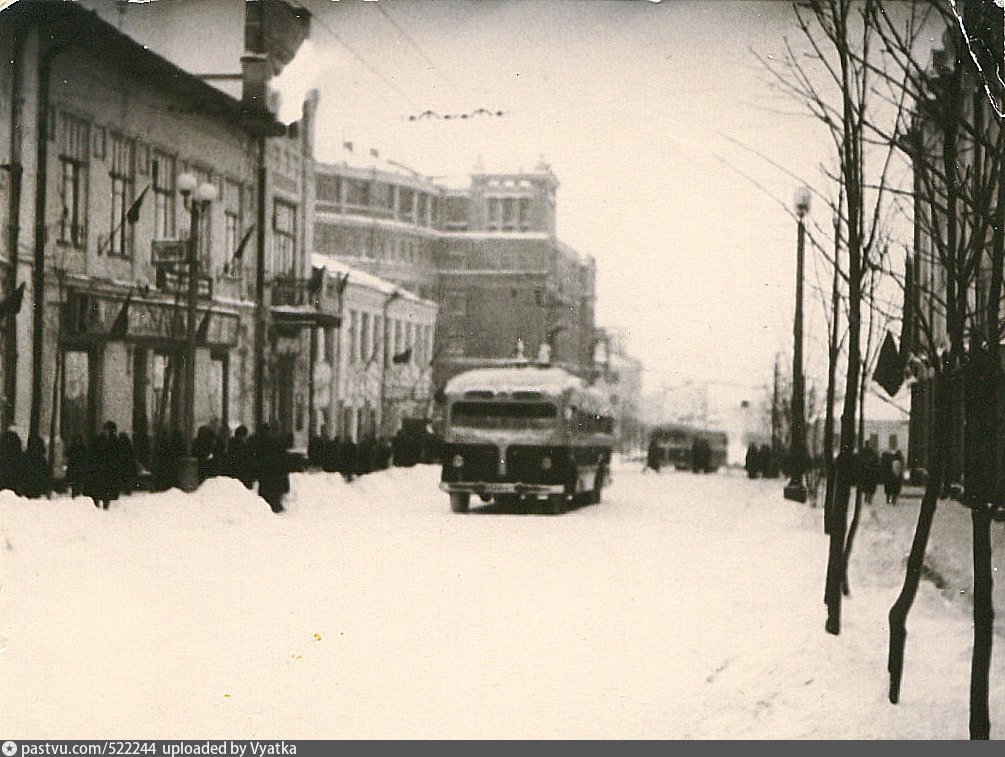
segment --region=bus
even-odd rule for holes
[[[449,494],[451,510],[460,513],[468,512],[471,495],[478,495],[483,501],[509,504],[542,505],[547,513],[558,514],[571,504],[598,503],[609,475],[613,440],[613,420],[608,402],[576,376],[559,367],[537,363],[520,363],[513,365],[467,371],[452,378],[443,389],[444,413],[441,489]]]
[[[726,464],[728,437],[724,432],[698,428],[682,424],[668,424],[655,427],[651,433],[651,440],[655,441],[661,452],[661,464],[672,465],[679,470],[691,470],[695,472],[714,472]],[[696,451],[701,458],[695,466],[695,455]]]

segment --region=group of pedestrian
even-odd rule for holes
[[[289,474],[297,467],[290,451],[293,437],[289,434],[281,435],[269,424],[263,424],[259,432],[250,435],[247,426],[242,425],[235,429],[233,436],[207,425],[199,428],[192,443],[191,454],[195,459],[199,484],[211,477],[224,476],[236,479],[249,489],[253,489],[257,481],[259,494],[275,513],[284,512],[283,499],[290,489]]]
[[[120,494],[131,492],[135,486],[140,468],[132,442],[126,432],[117,432],[117,425],[111,420],[104,424],[102,432],[85,443],[81,435],[75,433],[68,446],[66,452],[66,484],[72,497],[81,496],[90,497],[97,508],[108,510],[111,502],[119,498]]]
[[[778,478],[780,468],[777,457],[772,451],[769,445],[763,444],[759,446],[753,443],[748,446],[745,459],[745,469],[749,478],[756,478],[760,476],[764,478]]]
[[[37,436],[30,436],[27,444],[23,449],[20,436],[11,428],[0,434],[0,490],[10,490],[23,497],[39,498],[49,490],[48,464],[44,440]]]
[[[369,434],[362,437],[358,443],[349,438],[317,436],[308,444],[308,463],[311,467],[332,473],[340,473],[348,482],[359,476],[390,467],[393,456],[392,442],[386,438]]]
[[[903,483],[904,463],[902,453],[898,450],[885,452],[879,456],[872,445],[867,443],[854,457],[853,482],[861,490],[865,503],[871,503],[878,485],[882,483],[887,504],[896,505]]]

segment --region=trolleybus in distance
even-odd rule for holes
[[[544,504],[547,513],[558,514],[570,503],[598,503],[610,469],[613,421],[603,397],[577,377],[558,367],[523,362],[504,367],[471,370],[453,377],[444,388],[444,442],[440,488],[448,493],[453,512],[467,512],[472,494],[487,502]]]
[[[724,432],[697,428],[682,424],[667,424],[655,427],[651,433],[651,439],[655,441],[660,450],[663,464],[672,465],[679,470],[695,470],[694,452],[698,450],[705,452],[697,472],[715,472],[720,467],[726,465],[728,437]]]

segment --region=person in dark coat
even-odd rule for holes
[[[66,483],[72,499],[83,493],[85,482],[88,450],[80,434],[76,433],[72,438],[66,452]]]
[[[338,471],[344,477],[347,482],[351,482],[356,474],[356,470],[358,451],[357,445],[352,441],[351,437],[347,437],[339,446],[338,459]]]
[[[18,434],[13,429],[9,429],[0,434],[0,490],[8,490],[18,493],[18,482],[22,461],[22,443]]]
[[[274,513],[283,512],[282,498],[289,490],[289,465],[286,444],[265,424],[259,438],[257,453],[259,470],[258,477],[259,485],[258,494],[267,502]]]
[[[756,445],[752,443],[748,446],[745,459],[745,468],[748,478],[756,478],[761,468],[758,449]]]
[[[338,458],[340,441],[337,437],[330,440],[324,440],[322,452],[321,466],[323,471],[329,473],[339,472]]]
[[[880,477],[880,462],[875,450],[867,443],[864,448],[856,455],[854,467],[855,477],[862,492],[864,500],[867,504],[871,504]]]
[[[248,490],[253,488],[255,477],[249,450],[249,433],[246,426],[240,425],[235,431],[227,450],[225,467],[226,474],[240,481]]]
[[[759,456],[759,469],[763,478],[776,478],[778,473],[771,447],[766,444],[762,444],[758,450]]]
[[[195,438],[192,443],[192,455],[196,460],[199,483],[202,483],[205,479],[209,477],[212,456],[214,451],[215,442],[213,433],[209,426],[203,425],[198,430]]]
[[[657,441],[654,439],[650,441],[647,452],[646,465],[642,471],[651,470],[659,474],[661,467],[661,451]]]
[[[127,433],[123,431],[119,433],[116,442],[116,457],[119,468],[119,487],[122,493],[130,493],[134,490],[139,472],[139,462],[135,453],[134,447]]]
[[[103,432],[95,438],[91,451],[92,469],[89,495],[93,500],[96,507],[108,510],[112,500],[118,499],[121,489],[121,469],[118,459],[118,451],[117,428],[115,422],[109,421],[104,424]]]
[[[896,505],[902,487],[903,479],[903,457],[901,452],[898,450],[889,454],[884,470],[884,479],[883,483],[887,504]]]
[[[30,498],[39,498],[49,489],[49,469],[45,444],[41,437],[37,435],[29,436],[25,450],[22,456],[19,474],[19,492],[22,496]]]

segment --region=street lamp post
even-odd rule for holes
[[[794,204],[798,221],[796,281],[794,328],[794,349],[793,356],[791,440],[789,462],[792,478],[783,491],[785,498],[805,503],[807,496],[803,477],[807,460],[804,399],[803,350],[803,279],[805,230],[804,217],[809,210],[811,197],[809,187],[802,186],[795,189]]]
[[[194,491],[198,485],[197,463],[192,454],[195,419],[195,374],[197,347],[196,326],[198,295],[198,270],[199,226],[202,214],[208,211],[209,206],[217,197],[216,187],[210,182],[199,184],[195,175],[184,173],[178,177],[178,188],[191,217],[188,245],[186,335],[183,420],[182,431],[185,453],[179,462],[178,485],[184,491]]]

